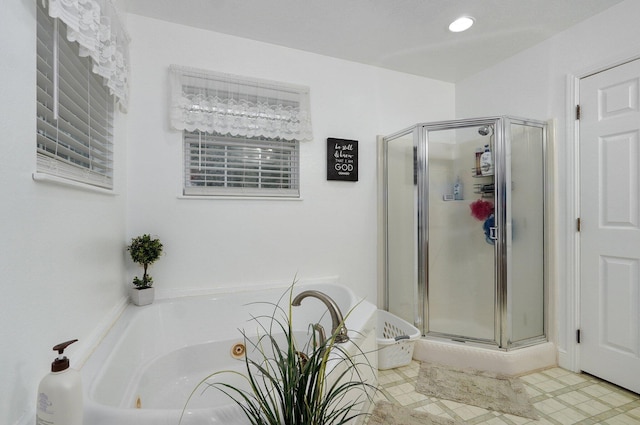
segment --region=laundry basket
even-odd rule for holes
[[[378,310],[377,342],[378,348],[378,369],[382,370],[386,369],[390,369],[406,365],[410,363],[413,355],[415,341],[420,337],[420,331],[414,326],[400,318],[384,310]]]

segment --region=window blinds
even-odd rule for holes
[[[299,197],[298,171],[299,167],[299,143],[295,141],[239,138],[216,136],[207,133],[184,131],[185,180],[184,195],[213,195],[287,197]]]
[[[76,44],[68,41],[63,35],[64,25],[56,19],[50,17],[38,1],[37,32],[37,171],[110,189],[113,187],[112,178],[112,146],[113,132],[112,128],[114,101],[101,77],[93,73],[90,58],[79,57]]]

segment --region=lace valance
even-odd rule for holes
[[[171,126],[176,130],[198,131],[244,137],[256,137],[279,138],[286,140],[310,141],[313,137],[309,101],[309,89],[306,87],[210,71],[206,71],[172,65],[170,69],[171,97],[170,112]]]
[[[122,109],[126,110],[128,103],[128,91],[129,57],[128,46],[130,39],[118,14],[116,9],[111,0],[48,0],[48,12],[51,17],[59,19],[67,25],[67,40],[79,43],[79,55],[83,57],[91,57],[94,73],[104,78],[105,84],[118,101]]]

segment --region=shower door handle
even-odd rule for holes
[[[489,234],[489,238],[492,240],[497,240],[497,227],[490,227],[489,230],[490,230]]]

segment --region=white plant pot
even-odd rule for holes
[[[151,304],[154,300],[155,292],[155,288],[152,287],[148,288],[140,289],[133,287],[130,291],[130,297],[133,304],[140,306]]]

